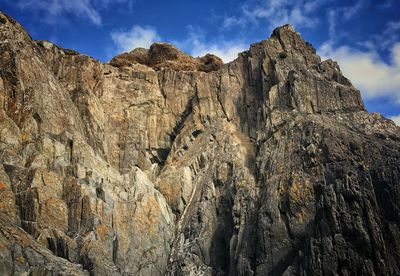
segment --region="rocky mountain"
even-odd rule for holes
[[[190,57],[171,45],[160,43],[120,55],[105,63],[45,41],[33,41],[20,24],[0,12],[0,275],[334,275],[400,275],[400,128],[380,115],[367,113],[359,92],[341,72],[337,63],[331,60],[322,61],[314,49],[289,24],[275,29],[269,39],[253,44],[234,61],[226,64],[213,54],[198,58]]]

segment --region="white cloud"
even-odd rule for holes
[[[224,42],[221,44],[209,44],[203,43],[197,44],[195,48],[191,51],[191,55],[194,56],[203,56],[208,53],[211,53],[219,57],[226,63],[232,61],[238,57],[238,53],[242,52],[248,48],[249,47],[247,47],[240,43],[230,42]]]
[[[394,44],[391,48],[390,62],[388,63],[383,60],[376,51],[371,50],[367,51],[361,51],[347,46],[343,46],[335,48],[328,42],[321,46],[319,52],[323,58],[331,58],[338,61],[344,74],[351,80],[358,89],[360,89],[364,97],[369,98],[381,97],[383,96],[390,97],[400,103],[400,42]]]
[[[190,25],[187,30],[189,30],[187,38],[183,40],[179,41],[172,41],[177,47],[182,49],[194,57],[203,56],[208,53],[214,54],[219,57],[225,62],[229,62],[234,60],[238,55],[238,53],[242,52],[247,49],[248,49],[248,45],[241,41],[226,40],[222,39],[217,40],[213,41],[207,40],[203,33],[201,29],[196,29]]]
[[[393,120],[399,127],[400,125],[400,115],[395,116],[389,117],[389,119]]]
[[[149,48],[152,43],[159,41],[161,41],[161,37],[157,33],[156,29],[150,26],[142,26],[134,25],[130,30],[126,31],[114,31],[110,34],[113,41],[117,47],[117,52],[127,52],[139,47],[144,48]]]

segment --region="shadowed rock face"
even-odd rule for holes
[[[224,64],[213,55],[195,59],[166,44],[155,44],[149,50],[139,49],[116,57],[106,64],[44,41],[33,41],[18,23],[1,12],[0,26],[0,275],[13,275],[171,275],[400,275],[400,129],[392,122],[379,115],[366,112],[359,92],[341,73],[338,65],[331,60],[321,61],[313,47],[289,26],[277,27],[269,39],[252,45],[233,62]]]

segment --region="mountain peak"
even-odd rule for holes
[[[314,48],[289,26],[277,27],[269,39],[252,45],[233,62],[224,65],[217,56],[192,57],[167,43],[154,43],[149,49],[139,48],[120,55],[105,63],[45,41],[34,41],[10,18],[0,13],[0,275],[92,275],[107,276],[130,275],[146,276],[181,275],[400,275],[400,129],[391,121],[365,110],[360,93],[341,72],[337,63],[330,60],[321,61]]]
[[[277,27],[273,30],[273,34],[274,33],[282,31],[287,31],[295,33],[297,33],[295,29],[292,25],[288,24],[284,24],[284,25]]]

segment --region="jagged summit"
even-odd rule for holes
[[[370,114],[365,110],[360,93],[341,72],[337,63],[330,60],[321,61],[314,48],[289,26],[277,28],[269,39],[253,44],[234,61],[224,65],[216,56],[193,58],[169,44],[155,43],[148,49],[137,49],[116,57],[107,64],[45,41],[35,41],[10,17],[0,14],[0,275],[152,275],[400,275],[400,128],[378,114]]]
[[[202,57],[195,58],[181,51],[173,45],[168,43],[155,43],[148,49],[140,48],[131,50],[132,51],[118,55],[110,60],[110,64],[117,67],[128,67],[137,64],[145,65],[151,67],[156,70],[160,70],[162,68],[169,68],[181,71],[197,71],[210,72],[219,70],[223,64],[223,61],[218,57],[212,54],[208,54]],[[284,36],[288,37],[294,35],[300,38],[300,34],[296,32],[293,26],[288,24],[275,28],[270,37],[277,37],[279,38]],[[286,32],[290,32],[285,35]],[[242,53],[238,53],[239,56]],[[262,44],[263,42],[258,43]]]
[[[284,25],[276,27],[273,31],[272,34],[278,33],[282,31],[287,31],[295,33],[297,33],[294,27],[295,26],[293,26],[289,24],[284,24]]]

